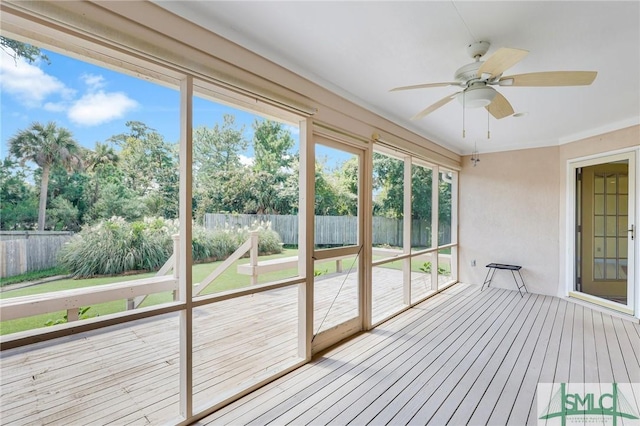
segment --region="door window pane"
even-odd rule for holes
[[[621,194],[627,194],[628,192],[628,175],[622,174],[620,175],[619,176],[619,183],[618,192]]]
[[[616,221],[617,216],[606,216],[606,235],[609,236],[615,236],[617,232]]]
[[[604,195],[595,195],[594,200],[594,213],[597,215],[604,215]]]
[[[594,191],[596,194],[600,194],[604,193],[604,177],[602,176],[595,176],[594,181]]]
[[[606,238],[606,257],[609,258],[614,258],[616,257],[617,249],[617,239],[615,238]]]
[[[606,197],[606,214],[614,214],[615,216],[617,209],[616,210],[616,205],[617,197],[613,194],[607,194]]]
[[[626,236],[628,231],[628,217],[626,216],[619,216],[618,219],[618,235],[622,237]]]
[[[629,215],[628,214],[628,195],[619,195],[618,198],[619,214],[623,216]]]
[[[617,175],[615,174],[608,174],[606,178],[606,193],[609,194],[615,194],[617,191]]]
[[[605,235],[604,228],[604,216],[595,216],[594,220],[595,236],[603,236]]]
[[[628,239],[625,237],[620,237],[622,238],[618,238],[618,255],[620,259],[626,259],[628,255]]]
[[[598,237],[597,236],[594,240],[594,249],[596,256],[600,257],[604,256],[605,249],[604,246],[604,238]]]
[[[339,258],[317,261],[314,265],[314,335],[322,332],[358,316],[359,312],[358,265],[358,257],[354,255],[347,258]]]
[[[314,240],[316,248],[328,248],[354,245],[358,244],[358,219],[359,157],[354,154],[322,145],[316,143],[315,210],[315,233]]]

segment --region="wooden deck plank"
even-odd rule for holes
[[[534,325],[505,384],[494,409],[488,421],[491,424],[507,424],[520,393],[527,394],[526,398],[530,401],[536,392],[537,378],[543,358],[543,354],[554,322],[557,305],[554,298],[546,296],[544,300],[542,309],[538,317],[543,322]],[[521,418],[528,413],[530,406],[525,410],[513,417]]]
[[[314,408],[321,413],[313,421],[322,424],[329,422],[333,424],[341,424],[358,414],[366,406],[372,404],[375,397],[385,393],[387,388],[397,381],[401,376],[409,376],[413,374],[408,371],[409,366],[416,366],[423,365],[428,362],[435,362],[433,355],[423,356],[428,349],[428,345],[417,345],[413,350],[404,352],[391,363],[386,365],[386,369],[371,369],[369,376],[358,377],[358,381],[349,387],[349,393],[336,400],[335,396],[327,398]],[[491,328],[496,323],[500,313],[494,311],[495,316],[488,316],[478,325],[479,329]],[[455,357],[464,351],[458,350],[447,362],[456,363]],[[361,386],[367,386],[366,398],[360,398],[362,391]],[[472,339],[467,341],[465,345],[471,344]],[[476,331],[475,335],[480,336],[480,332]],[[473,333],[472,329],[467,332]]]
[[[624,363],[624,358],[622,354],[618,337],[614,325],[614,318],[609,315],[603,315],[603,321],[605,333],[605,336],[613,373],[613,381],[620,383],[629,383],[630,379],[629,374]]]
[[[433,350],[433,354],[429,359],[427,364],[418,364],[410,370],[408,374],[401,377],[383,394],[371,405],[354,419],[357,422],[363,422],[386,423],[392,420],[409,400],[411,398],[421,398],[418,394],[431,377],[439,371],[449,357],[453,355],[458,348],[464,344],[466,340],[454,341],[460,336],[469,336],[465,332],[466,330],[475,331],[475,325],[480,317],[477,312],[472,312],[472,316],[467,313],[458,318],[443,335],[447,337],[433,342],[438,345]],[[507,291],[496,291],[492,290],[483,292],[481,297],[490,303],[493,301],[502,310],[504,306],[509,306],[509,302],[503,298],[495,296],[505,294],[511,296],[507,300],[513,300],[515,293]],[[431,389],[427,388],[426,396],[431,394]]]
[[[622,322],[625,331],[630,342],[632,342],[636,339],[640,338],[640,327],[634,327],[634,324],[629,321],[624,321]],[[637,362],[640,362],[640,345],[631,345],[631,348],[635,356]]]
[[[560,377],[569,377],[571,362],[559,360],[562,350],[571,352],[574,339],[582,339],[585,354],[582,376],[586,377],[584,369],[597,359],[599,364],[602,357],[599,351],[598,338],[605,338],[603,325],[598,329],[598,317],[603,314],[585,308],[577,314],[573,304],[557,298],[528,295],[528,298],[547,300],[547,305],[532,305],[529,310],[516,308],[521,324],[513,333],[513,323],[506,326],[497,321],[502,332],[499,336],[508,335],[507,340],[497,339],[489,349],[509,347],[506,351],[484,350],[479,356],[488,355],[487,360],[478,364],[485,367],[494,358],[498,358],[486,372],[490,382],[499,383],[502,376],[502,390],[493,405],[485,397],[494,392],[485,385],[484,403],[495,408],[494,414],[506,409],[509,414],[508,424],[535,424],[535,393],[538,380],[551,382]],[[388,381],[394,381],[393,370],[403,380],[415,379],[416,371],[410,371],[417,361],[407,361],[402,357],[407,349],[400,344],[395,353],[401,363],[386,362],[387,357],[356,373],[339,362],[333,365],[343,371],[337,377],[350,376],[316,400],[306,405],[308,394],[300,399],[299,388],[294,388],[289,392],[286,376],[271,384],[271,390],[265,390],[258,395],[259,403],[252,404],[252,394],[224,409],[224,414],[216,413],[197,424],[261,424],[272,423],[313,424],[384,424],[388,418],[358,417],[359,413],[368,410],[380,411],[377,407],[385,400],[397,398],[403,407],[411,400],[407,397],[399,397],[397,389],[392,389]],[[449,404],[452,395],[466,395],[469,390],[468,377],[478,376],[470,356],[459,362],[460,366],[437,379],[435,374],[428,376],[434,386],[430,389],[433,400],[444,399],[451,411],[440,418],[450,420],[449,424],[458,424],[453,416],[469,401],[459,400]],[[335,370],[315,367],[312,362],[304,371],[313,375],[307,382],[304,376],[297,378],[305,389],[319,380],[326,380]],[[463,333],[457,333],[452,321],[445,321],[451,328],[446,331],[465,341],[457,349],[465,348],[468,341]],[[457,388],[448,396],[439,393],[451,378]],[[402,338],[402,329],[395,338],[400,342],[415,336],[416,327],[406,330],[406,337]],[[465,326],[473,328],[475,316],[461,313],[465,318]],[[411,343],[419,348],[412,353],[421,354],[426,345],[420,339]],[[619,337],[623,332],[628,336],[623,325],[610,321]],[[475,424],[476,420],[468,416],[458,418],[460,424]],[[636,360],[634,352],[624,351],[624,362]],[[497,415],[484,421],[490,424],[505,417]],[[445,424],[433,416],[427,424]],[[461,380],[453,378],[460,370],[466,371]],[[413,420],[424,425],[428,419],[419,419],[418,413]],[[640,344],[640,339],[629,339],[629,345]],[[443,338],[438,344],[449,347],[450,342]],[[464,305],[467,311],[473,310],[470,300]],[[452,357],[440,361],[443,368]],[[405,424],[396,418],[389,424]],[[270,412],[275,408],[281,415],[274,416]],[[357,357],[351,356],[352,362],[360,362]],[[276,400],[270,400],[270,395],[277,395]],[[573,334],[580,332],[581,336],[577,338]],[[621,340],[623,350],[627,343]],[[326,358],[317,361],[327,363]],[[437,357],[429,362],[438,362]],[[517,366],[526,366],[521,370]]]
[[[571,356],[572,352],[571,348],[573,341],[573,335],[574,315],[576,304],[570,303],[567,307],[563,323],[557,325],[562,327],[562,337],[558,351],[558,357],[555,372],[553,378],[549,383],[555,383],[568,382],[570,377],[570,372],[572,359]]]
[[[571,359],[569,374],[569,382],[576,383],[584,383],[584,336],[583,317],[584,307],[576,304],[573,317],[571,351],[570,355]]]
[[[631,383],[640,383],[640,365],[634,351],[634,346],[629,338],[624,326],[624,320],[617,318],[612,318],[614,329],[619,345],[625,368],[628,374],[630,384]]]
[[[500,316],[472,347],[463,358],[453,358],[449,360],[441,372],[446,375],[446,379],[440,383],[435,377],[425,385],[434,390],[422,405],[418,398],[411,407],[411,400],[392,421],[399,422],[407,421],[412,424],[447,422],[453,410],[465,396],[458,391],[466,387],[458,385],[464,380],[470,383],[475,373],[479,374],[483,367],[487,362],[491,354],[507,331],[513,324],[513,320],[517,318],[521,310],[526,308],[531,301],[527,298],[521,298],[511,291],[513,297],[508,304],[503,304],[500,310]],[[488,291],[496,292],[496,288]],[[441,417],[444,413],[445,418]]]
[[[412,331],[410,336],[399,345],[395,342],[388,341],[384,348],[374,351],[368,351],[360,355],[349,363],[310,385],[284,403],[272,408],[266,413],[248,424],[262,424],[274,421],[279,424],[283,424],[293,420],[299,415],[305,412],[312,404],[327,395],[329,389],[334,389],[339,384],[343,384],[348,378],[359,374],[378,361],[386,359],[387,355],[396,351],[398,346],[405,347],[420,341],[432,332],[430,343],[436,348],[436,343],[447,338],[443,334],[448,328],[446,323],[449,318],[455,318],[454,312],[449,312],[441,312],[441,316],[432,316],[436,321],[430,323],[429,318],[424,318],[418,323],[429,324],[424,328]],[[465,310],[467,315],[474,315],[469,310]],[[470,303],[479,303],[483,299],[479,299]],[[459,319],[458,324],[463,322]]]
[[[584,371],[583,378],[585,383],[596,383],[600,381],[598,372],[597,353],[595,339],[595,330],[593,318],[593,311],[590,309],[583,309],[583,316],[582,320],[584,325],[583,328],[584,362]]]
[[[466,285],[458,285],[444,291],[436,298],[431,299],[419,305],[420,309],[413,309],[391,319],[370,332],[359,336],[350,341],[348,350],[344,345],[331,349],[314,360],[314,364],[308,364],[284,377],[252,393],[251,398],[247,398],[237,401],[209,416],[208,421],[238,424],[243,424],[250,420],[251,413],[266,406],[272,406],[286,399],[288,392],[298,392],[308,383],[314,382],[329,369],[342,363],[350,363],[356,355],[362,353],[366,350],[376,350],[384,345],[386,341],[417,324],[416,319],[425,313],[434,314],[445,308],[451,308],[462,302],[473,287]]]
[[[492,355],[483,372],[473,384],[449,421],[456,425],[461,419],[472,419],[472,424],[485,424],[497,403],[498,399],[507,380],[512,371],[522,347],[534,326],[538,323],[542,324],[544,315],[540,315],[544,304],[545,296],[535,296],[530,296],[534,303],[524,317],[520,317],[514,322],[514,326],[510,329],[506,339]]]
[[[522,299],[516,291],[497,289],[480,292],[478,286],[458,284],[378,326],[320,354],[311,362],[214,413],[197,424],[362,424],[367,423],[418,424],[536,424],[536,383],[583,380],[621,383],[640,380],[640,327],[635,323],[556,298],[527,294]],[[178,408],[177,315],[171,314],[0,353],[2,388],[1,424],[157,424],[175,420]],[[295,326],[288,323],[297,319],[297,288],[283,288],[268,294],[244,298],[240,306],[229,301],[198,310],[194,357],[196,361],[196,404],[212,403],[295,362]],[[350,307],[335,305],[331,314],[349,315]],[[317,306],[328,307],[336,293],[327,294]],[[346,288],[339,299],[355,297],[355,289]],[[241,318],[249,322],[249,327],[236,326]]]
[[[555,333],[557,329],[556,325],[559,319],[563,317],[566,303],[561,303],[559,298],[553,298],[553,303],[537,344],[518,393],[505,424],[514,425],[521,424],[523,419],[528,419],[529,413],[535,405],[537,390],[537,384],[542,382],[542,376],[545,363],[553,347],[557,347],[559,340],[559,333]]]

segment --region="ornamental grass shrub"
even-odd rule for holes
[[[134,271],[154,271],[162,267],[172,253],[173,249],[172,235],[178,233],[179,226],[177,220],[167,220],[160,218],[146,218],[142,221],[128,222],[117,216],[90,226],[86,226],[62,248],[58,262],[76,277],[89,277],[101,275],[117,275]],[[256,229],[259,233],[259,255],[280,253],[282,249],[281,239],[277,233],[272,230],[268,222],[254,223],[252,227],[236,228],[225,226],[224,228],[209,230],[194,224],[192,234],[193,262],[206,262],[224,260],[249,238],[249,232]]]

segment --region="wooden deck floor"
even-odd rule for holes
[[[179,325],[177,313],[134,322],[11,350],[0,352],[0,424],[159,424],[178,416],[179,408]],[[221,400],[299,362],[297,354],[298,300],[297,285],[195,308],[194,313],[193,354],[194,372],[194,406],[210,406],[213,401]],[[314,331],[325,330],[357,314],[357,286],[353,275],[344,273],[318,277],[316,281],[315,316]],[[377,271],[375,306],[377,311],[402,308],[402,271],[379,267]],[[430,284],[421,282],[421,289],[428,290]]]
[[[201,424],[349,424],[427,424],[486,424],[523,424],[534,420],[536,382],[568,381],[640,382],[640,326],[556,298],[534,295],[519,296],[517,292],[495,289],[479,292],[480,287],[458,284],[374,329],[332,349],[310,363],[202,420]],[[0,353],[1,380],[0,419],[1,424],[163,424],[178,416],[178,323],[176,313],[7,351]],[[232,300],[194,310],[194,406],[208,405],[299,361],[296,354],[297,291],[294,286]],[[316,330],[325,308],[333,302],[336,286],[342,279],[317,281]],[[387,270],[389,280],[376,280],[378,286],[387,281],[388,291],[378,287],[378,294],[390,297],[387,303],[379,297],[378,305],[398,303],[401,292],[393,275],[401,271]],[[355,288],[346,281],[333,313],[349,315]],[[420,280],[419,285],[427,292],[430,287]],[[344,295],[346,310],[339,307]]]
[[[244,424],[381,425],[428,424],[513,425],[536,424],[536,383],[567,382],[612,382],[625,383],[640,382],[640,325],[553,297],[528,294],[522,298],[514,291],[491,289],[480,292],[479,287],[459,284],[374,329],[330,350],[312,362],[216,412],[197,424]]]

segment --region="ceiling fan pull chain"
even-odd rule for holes
[[[490,139],[490,114],[488,108],[487,111],[487,139]]]
[[[462,95],[463,100],[462,119],[462,134],[463,140],[466,136],[465,123],[465,113],[466,107],[465,103],[466,95],[466,91],[463,91],[463,97]]]

